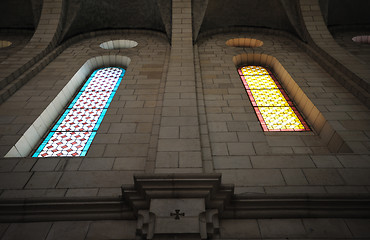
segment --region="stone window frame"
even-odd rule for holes
[[[31,125],[4,157],[29,157],[30,153],[36,150],[36,149],[45,135],[51,128],[53,124],[65,107],[70,101],[82,84],[91,73],[95,69],[106,67],[119,67],[127,69],[131,61],[130,57],[119,55],[105,55],[94,57],[86,61],[57,95],[40,115]]]
[[[292,100],[311,128],[312,132],[320,137],[322,141],[328,148],[331,152],[336,153],[336,152],[347,153],[353,152],[345,141],[324,116],[303,91],[287,71],[282,65],[276,57],[262,53],[243,53],[233,57],[232,60],[236,68],[247,65],[258,65],[265,66],[271,69],[289,95]],[[273,134],[279,134],[279,132],[267,132]],[[308,132],[299,132],[303,134]]]

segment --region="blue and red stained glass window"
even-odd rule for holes
[[[85,156],[91,144],[102,121],[110,104],[123,77],[125,70],[117,67],[109,67],[95,70],[54,126],[42,143],[33,155],[33,157],[62,157]]]
[[[264,131],[310,131],[310,129],[292,102],[270,70],[260,66],[245,66],[238,69],[238,71],[253,107]]]

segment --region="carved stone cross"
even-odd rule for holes
[[[170,213],[170,216],[174,216],[176,217],[173,219],[178,220],[180,219],[180,216],[185,216],[185,213],[180,213],[180,210],[179,209],[175,209],[175,213]]]

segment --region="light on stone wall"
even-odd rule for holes
[[[370,35],[364,35],[362,36],[357,36],[352,38],[352,42],[353,41],[357,43],[361,43],[370,44]]]
[[[112,40],[110,41],[104,42],[100,44],[100,46],[101,48],[109,50],[114,49],[119,49],[132,48],[137,46],[139,44],[135,41],[131,40]]]
[[[0,48],[10,47],[8,46],[12,45],[12,42],[3,40],[0,40]]]
[[[261,40],[250,38],[236,38],[232,39],[228,39],[230,40],[226,41],[226,45],[232,47],[246,47],[251,48],[256,47],[260,47],[264,44],[263,43]]]

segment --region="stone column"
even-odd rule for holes
[[[200,142],[198,114],[197,109],[196,88],[192,34],[192,25],[191,0],[172,0],[172,25],[171,48],[170,59],[165,88],[160,127],[158,146],[156,160],[156,173],[197,173],[202,172],[201,147]]]

